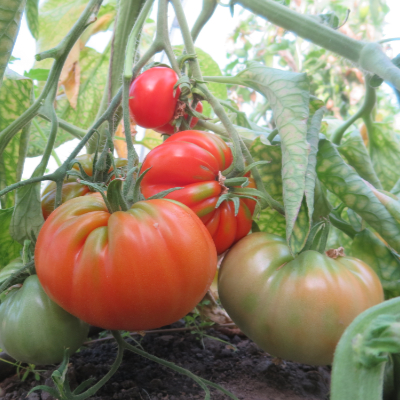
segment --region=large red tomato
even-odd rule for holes
[[[175,133],[175,126],[171,125],[170,121],[169,123],[166,124],[160,127],[153,129],[161,134],[165,134],[170,135],[174,133]],[[193,128],[197,123],[199,119],[196,117],[192,117],[190,124],[190,127]],[[202,103],[198,102],[195,109],[197,112],[202,113],[203,109]],[[187,120],[189,115],[185,113],[184,115],[184,119]]]
[[[177,103],[180,93],[180,88],[174,89],[174,85],[178,82],[178,75],[172,69],[165,67],[154,67],[147,70],[140,75],[132,82],[129,92],[129,106],[132,116],[137,124],[145,128],[156,128],[164,125],[168,123],[173,119]]]
[[[255,201],[248,199],[240,199],[239,213],[235,216],[234,201],[224,201],[219,207],[215,208],[219,198],[227,190],[218,174],[232,164],[232,154],[230,149],[222,139],[208,132],[190,130],[176,133],[149,153],[143,163],[142,172],[150,167],[141,184],[142,194],[147,198],[161,191],[176,187],[183,187],[185,188],[170,193],[165,197],[181,202],[191,208],[200,218],[206,226],[214,240],[218,254],[222,253],[233,244],[249,233],[252,223],[252,216],[255,206]],[[255,187],[253,179],[250,178],[250,187]]]
[[[185,206],[174,201],[162,199],[137,202],[127,212],[117,211],[110,215],[100,195],[80,197],[70,200],[55,210],[45,222],[38,236],[35,253],[36,270],[42,285],[49,297],[67,311],[86,322],[106,329],[141,330],[156,328],[173,322],[183,317],[200,301],[210,286],[216,270],[217,260],[215,247],[207,230],[195,214]]]
[[[354,258],[340,256],[334,259],[315,251],[306,251],[293,259],[285,240],[275,235],[259,232],[247,236],[233,246],[223,260],[219,273],[218,291],[222,304],[232,319],[244,333],[270,354],[286,359],[309,364],[323,365],[332,363],[335,348],[344,330],[358,314],[384,300],[382,286],[377,275],[366,263]]]
[[[76,176],[70,176],[64,180],[65,182],[62,187],[62,203],[65,203],[66,201],[76,197],[83,196],[91,192],[88,187],[77,182]],[[47,219],[50,213],[54,211],[54,207],[56,194],[56,183],[51,180],[45,188],[42,194],[41,206],[44,219]],[[93,166],[94,154],[85,154],[76,157],[87,175],[92,176],[93,174]],[[120,158],[115,160],[116,168],[121,167],[127,164],[127,159]],[[74,164],[72,169],[79,171],[79,167],[78,164]],[[112,170],[112,166],[109,171],[110,173]]]

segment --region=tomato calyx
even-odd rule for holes
[[[333,259],[335,259],[339,257],[345,257],[344,248],[342,247],[340,247],[336,249],[330,249],[325,252],[325,254],[329,257]]]

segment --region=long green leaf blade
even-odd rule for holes
[[[309,114],[309,83],[306,74],[295,73],[269,68],[255,62],[251,62],[248,67],[233,79],[238,83],[256,90],[267,98],[271,106],[276,124],[282,141],[282,171],[283,195],[286,217],[286,238],[290,246],[292,232],[301,206],[305,191],[305,182],[308,159],[309,147],[306,139],[307,133],[307,122]],[[294,245],[291,252],[296,253],[298,246]]]
[[[382,236],[392,248],[399,252],[400,250],[400,226],[376,197],[367,185],[351,167],[346,164],[332,143],[325,139],[320,141],[319,150],[317,157],[317,171],[318,177],[328,190],[335,194],[345,205],[353,210],[359,215],[374,229]]]
[[[26,9],[26,16],[28,27],[33,37],[37,40],[39,36],[39,12],[38,5],[39,1],[37,0],[27,0]]]
[[[7,70],[3,84],[0,90],[0,131],[4,129],[20,116],[30,105],[32,101],[33,87],[32,79],[21,76],[9,70]],[[27,148],[29,136],[30,124],[29,124],[10,141],[0,157],[0,190],[11,184],[20,181]],[[14,194],[10,193],[2,197],[1,202],[3,208],[8,208],[14,206]]]
[[[0,86],[1,86],[6,68],[12,52],[19,29],[22,15],[25,5],[26,0],[0,0]]]
[[[9,208],[7,209],[0,209],[0,267],[4,267],[11,261],[16,258],[20,256],[20,252],[23,246],[17,242],[12,238],[9,230],[12,216],[13,212],[13,208]]]

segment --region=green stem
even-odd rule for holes
[[[233,145],[233,153],[234,161],[230,167],[222,173],[228,177],[233,177],[242,174],[244,170],[244,161],[241,149],[240,140],[238,133],[219,102],[208,89],[205,84],[200,83],[198,86],[203,93],[228,133]],[[181,31],[185,47],[188,54],[196,54],[194,45],[191,34],[186,19],[181,2],[178,0],[170,0],[172,2]],[[193,58],[188,61],[192,71],[194,78],[201,82],[203,79],[199,64],[197,58]]]
[[[33,119],[33,123],[35,126],[39,134],[45,142],[46,140],[47,142],[47,138],[40,126],[36,120],[37,119]],[[55,150],[56,149],[52,149],[52,155],[56,162],[59,167],[60,165],[61,167],[62,163]]]
[[[118,345],[118,351],[117,356],[111,368],[104,377],[86,391],[78,395],[72,397],[73,400],[83,400],[88,398],[92,396],[114,375],[120,366],[123,358],[123,354],[126,347],[122,345],[117,341]],[[114,331],[111,332],[114,334]]]
[[[348,236],[353,240],[355,236],[358,232],[349,224],[343,220],[332,213],[330,213],[329,216],[329,220],[333,226],[345,233]]]
[[[369,80],[367,77],[365,80],[366,91],[363,104],[357,112],[353,116],[343,123],[340,127],[336,129],[332,136],[332,143],[337,144],[335,145],[340,145],[341,140],[346,130],[357,120],[366,116],[369,116],[373,109],[375,105],[376,101],[376,90],[369,85]]]
[[[284,6],[273,0],[233,0],[231,4],[239,4],[252,12],[289,31],[296,33],[297,35],[339,55],[357,64],[363,69],[377,75],[400,90],[400,69],[395,66],[382,50],[378,43],[371,43],[355,40],[328,26],[320,23],[315,19],[309,16],[298,13]]]
[[[193,41],[194,42],[196,41],[198,36],[202,29],[209,20],[214,13],[216,8],[218,4],[217,0],[203,0],[203,4],[202,9],[194,25],[193,25],[191,33]]]
[[[272,142],[275,137],[279,134],[279,130],[276,128],[268,135],[267,139],[271,142]]]
[[[231,393],[224,389],[220,386],[214,383],[199,377],[186,369],[180,367],[175,364],[159,358],[148,353],[136,347],[131,345],[124,341],[119,331],[112,331],[113,336],[117,342],[119,347],[122,347],[145,358],[167,367],[179,373],[187,376],[192,379],[201,386],[206,393],[205,400],[210,398],[210,392],[207,386],[213,387],[217,389],[229,397],[235,400],[239,399]]]

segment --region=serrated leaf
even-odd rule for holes
[[[0,209],[0,267],[3,267],[7,265],[14,259],[20,256],[20,252],[22,249],[22,245],[15,241],[11,236],[9,229],[14,208],[9,208],[7,209]]]
[[[26,12],[26,16],[28,27],[33,37],[37,40],[39,36],[39,13],[38,6],[39,0],[27,0],[25,14]]]
[[[0,131],[4,129],[20,116],[30,106],[32,99],[33,84],[31,80],[15,73],[11,73],[7,70],[3,84],[0,89]],[[30,123],[21,132],[14,136],[8,144],[0,158],[0,190],[11,184],[18,182],[21,178],[22,171],[28,143]],[[14,203],[14,193],[11,192],[1,198],[1,203],[3,208],[13,207]]]
[[[109,61],[109,52],[102,54],[93,49],[85,47],[80,53],[79,59],[80,71],[80,82],[79,91],[75,110],[67,100],[60,102],[60,106],[57,114],[63,119],[79,127],[88,128],[94,121],[101,102],[101,95],[105,88],[107,77]]]
[[[286,238],[289,244],[293,228],[301,206],[305,191],[305,179],[308,162],[308,144],[306,140],[307,130],[307,122],[309,114],[309,84],[306,74],[295,73],[266,67],[256,62],[249,62],[249,67],[237,74],[232,81],[241,85],[252,88],[266,97],[271,105],[276,125],[279,130],[282,143],[282,170],[283,196],[286,218]]]
[[[3,77],[9,60],[11,55],[18,32],[22,15],[25,5],[25,0],[1,0],[0,3],[0,86],[2,85]]]
[[[369,155],[366,147],[359,131],[355,130],[348,135],[346,135],[346,139],[342,142],[338,148],[341,155],[344,156],[347,161],[358,173],[362,178],[369,182],[378,189],[383,188],[376,173],[373,167],[372,162]]]
[[[24,75],[25,76],[31,79],[41,81],[45,81],[49,78],[48,77],[50,70],[48,69],[37,68],[35,69],[31,69],[30,71],[26,72],[25,70]]]
[[[332,143],[325,139],[320,141],[319,150],[317,157],[317,171],[318,177],[328,190],[335,194],[345,205],[353,210],[359,215],[374,229],[382,236],[393,249],[400,252],[400,225],[393,218],[386,209],[379,201],[368,186],[358,175],[353,169],[346,164]]]
[[[204,76],[222,76],[222,73],[218,65],[208,53],[197,47],[195,49],[199,63],[201,71]],[[223,100],[227,99],[228,95],[226,86],[211,82],[207,84],[208,88],[214,96],[218,98]],[[203,102],[203,114],[208,117],[212,116],[213,112],[211,107],[207,102]],[[183,51],[183,44],[178,46],[174,46],[173,49],[176,56],[182,55]]]
[[[381,240],[368,229],[365,229],[356,235],[351,246],[350,253],[351,256],[360,259],[374,269],[381,281],[385,292],[385,299],[400,296],[400,261],[397,255],[392,252]]]
[[[374,123],[372,131],[369,135],[370,143],[370,154],[373,166],[379,179],[382,184],[382,188],[389,191],[395,184],[400,177],[400,140],[393,131],[393,129],[390,125],[383,123]]]
[[[143,145],[150,150],[151,150],[159,145],[163,143],[163,141],[162,136],[158,133],[150,129],[146,129],[144,137],[139,143]]]

